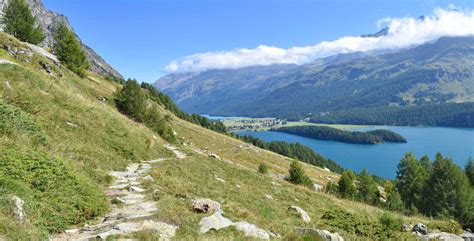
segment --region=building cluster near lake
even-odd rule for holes
[[[245,131],[255,131],[268,130],[275,127],[287,124],[288,121],[275,118],[234,118],[228,119],[223,120],[224,125],[228,128],[228,130],[232,132]]]

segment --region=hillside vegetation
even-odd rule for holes
[[[161,103],[155,101],[145,89],[140,89],[145,95],[145,113],[157,114],[162,126],[155,130],[146,119],[138,122],[119,111],[115,99],[122,97],[118,94],[124,88],[121,84],[89,72],[82,78],[62,66],[58,66],[51,60],[31,50],[24,44],[9,35],[0,33],[0,59],[7,61],[0,64],[0,115],[2,135],[0,139],[0,238],[30,240],[44,239],[48,236],[72,227],[81,227],[99,222],[115,204],[103,192],[115,179],[108,173],[113,170],[124,170],[130,163],[161,158],[166,158],[154,165],[150,172],[153,181],[143,184],[145,198],[155,200],[158,210],[153,219],[178,226],[175,239],[246,239],[243,233],[233,227],[204,234],[198,232],[199,221],[207,215],[194,212],[191,207],[191,199],[196,197],[212,199],[221,203],[224,215],[234,221],[247,221],[283,237],[296,237],[293,228],[299,226],[322,229],[338,232],[345,238],[379,239],[385,237],[410,237],[411,233],[403,233],[387,224],[386,220],[400,219],[405,223],[423,222],[431,228],[453,231],[451,222],[439,220],[432,220],[419,216],[409,217],[362,203],[338,198],[307,187],[295,185],[285,181],[292,159],[251,145],[225,134],[219,133],[179,118]],[[336,183],[340,175],[315,166],[302,163],[305,174],[311,182],[324,186],[330,180]],[[24,220],[20,224],[11,211],[10,202],[12,195],[24,200]],[[175,138],[169,141],[184,155],[180,157],[173,154],[165,135],[160,136],[159,128],[170,128]],[[311,221],[305,222],[296,214],[288,210],[289,205],[298,205],[310,215]],[[139,232],[127,236],[147,240],[157,238],[153,233]],[[268,174],[262,174],[257,171],[262,162],[268,167]],[[14,48],[21,50],[11,55],[5,50]]]

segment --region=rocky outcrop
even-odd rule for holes
[[[461,237],[457,235],[449,233],[443,232],[434,232],[426,235],[424,235],[420,238],[424,241],[429,241],[433,240],[440,241],[463,241],[465,240]]]
[[[41,47],[46,48],[52,47],[53,43],[54,30],[60,22],[64,22],[68,28],[72,29],[71,24],[70,26],[68,19],[64,15],[58,14],[45,8],[41,1],[42,0],[24,0],[29,5],[33,15],[37,18],[37,23],[43,28],[46,38],[40,45]],[[91,64],[90,71],[106,76],[113,76],[119,78],[123,78],[121,74],[107,63],[107,62],[92,49],[82,42],[78,36],[78,38]],[[6,3],[7,5],[8,0],[0,0],[0,15]],[[0,29],[3,30],[3,26],[0,25]]]
[[[426,235],[428,233],[428,229],[426,225],[422,223],[419,223],[415,224],[415,225],[412,230],[414,232],[421,233],[419,234]]]
[[[326,230],[320,230],[312,228],[308,228],[296,227],[295,230],[296,233],[302,235],[315,235],[319,236],[324,239],[322,240],[329,241],[344,241],[343,237],[341,236],[337,233],[332,233]]]

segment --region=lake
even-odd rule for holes
[[[345,168],[358,172],[365,168],[372,173],[387,178],[395,178],[397,165],[399,161],[406,152],[413,152],[419,159],[424,155],[428,155],[433,160],[437,152],[441,152],[445,156],[449,157],[463,169],[469,157],[474,157],[474,128],[454,128],[432,127],[410,127],[376,126],[372,127],[356,128],[351,130],[360,131],[364,131],[376,129],[387,129],[400,134],[406,138],[409,143],[386,143],[374,145],[353,144],[331,141],[322,141],[279,132],[264,131],[256,132],[237,132],[241,135],[250,135],[268,141],[283,141],[293,143],[298,142],[311,148],[315,151],[328,158],[333,160]]]

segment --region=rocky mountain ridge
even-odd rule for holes
[[[56,13],[45,8],[41,0],[24,0],[30,7],[32,13],[36,18],[38,24],[42,27],[44,31],[45,37],[44,41],[39,46],[46,48],[52,47],[53,43],[54,30],[60,22],[64,22],[68,28],[73,29],[68,20],[66,16]],[[90,71],[106,76],[112,76],[118,78],[123,78],[122,75],[109,64],[98,54],[94,50],[88,46],[77,36],[91,64]],[[5,6],[6,6],[9,0],[0,0],[0,14]],[[3,30],[3,26],[0,25],[0,30]]]

